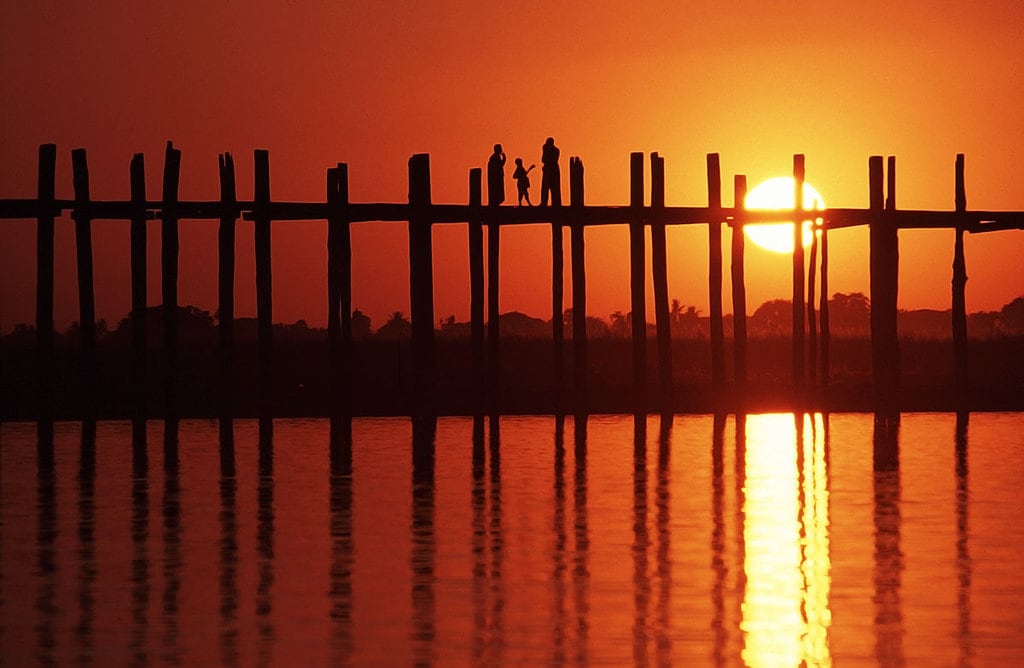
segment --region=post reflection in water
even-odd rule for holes
[[[901,489],[899,462],[899,416],[876,414],[874,418],[873,431],[874,544],[874,623],[876,660],[883,665],[901,665],[905,662],[903,642],[905,632],[902,610],[901,590],[904,561],[900,543],[901,517],[900,513]]]
[[[472,570],[473,628],[472,655],[474,663],[500,664],[504,653],[504,619],[505,591],[502,576],[504,556],[501,492],[501,451],[500,418],[493,414],[487,419],[488,435],[486,449],[484,441],[484,419],[480,416],[474,417],[473,438],[471,507],[472,517]]]
[[[258,419],[258,467],[256,553],[257,583],[255,606],[256,622],[258,636],[257,649],[257,657],[259,665],[271,665],[275,638],[272,613],[273,609],[273,587],[275,579],[274,564],[275,511],[274,500],[274,465],[273,424],[272,419],[262,416]]]
[[[590,593],[589,542],[587,502],[587,415],[577,415],[574,419],[574,534],[573,589],[576,637],[574,638],[576,651],[573,659],[578,664],[588,663],[589,621],[590,610],[589,597]]]
[[[435,611],[435,568],[436,542],[434,533],[435,495],[435,480],[434,475],[435,459],[436,417],[415,417],[413,421],[413,470],[412,475],[411,552],[412,641],[414,662],[418,666],[432,665],[434,661],[434,643],[436,632]]]
[[[969,413],[960,411],[956,416],[955,435],[956,480],[956,567],[958,584],[957,601],[958,622],[957,633],[961,664],[967,664],[971,661],[973,654],[971,626],[971,594],[972,566],[968,543],[969,532],[968,515],[969,488],[968,483],[968,435]]]
[[[559,414],[555,419],[554,445],[553,508],[552,581],[552,647],[551,664],[562,665],[566,660],[566,598],[567,594],[566,579],[567,566],[566,555],[567,538],[565,508],[565,450],[564,437],[565,417]]]
[[[353,591],[352,573],[355,550],[353,535],[352,420],[346,417],[331,418],[330,431],[330,532],[331,540],[330,601],[332,661],[335,665],[346,665],[350,663],[354,648],[353,625],[352,621]]]
[[[672,578],[671,547],[671,519],[670,515],[671,499],[671,478],[670,474],[671,452],[672,415],[661,415],[659,423],[657,476],[655,496],[656,500],[657,566],[658,590],[656,608],[656,620],[657,634],[655,642],[656,660],[657,665],[668,665],[671,661],[672,651],[671,634],[671,600]]]
[[[37,659],[40,665],[55,665],[54,651],[56,643],[55,627],[58,610],[56,601],[58,576],[56,553],[57,527],[57,503],[53,424],[40,421],[38,428],[37,455],[37,497],[36,501],[37,521],[36,546],[37,550],[35,575],[39,580],[35,608],[38,614],[36,625]]]
[[[831,624],[829,510],[825,432],[821,415],[752,415],[746,417],[743,559],[745,575],[742,613],[743,659],[751,665],[783,665],[830,663],[829,636]]]
[[[711,544],[711,568],[713,576],[711,596],[712,600],[712,648],[714,662],[719,665],[724,662],[729,650],[729,630],[735,626],[726,619],[725,608],[725,596],[728,585],[728,569],[726,562],[724,475],[724,433],[726,422],[726,414],[716,413],[713,420],[712,435],[711,517],[712,521]]]
[[[648,611],[651,587],[648,566],[648,552],[649,542],[647,512],[648,507],[647,488],[648,479],[647,468],[646,415],[634,415],[633,461],[633,542],[632,551],[634,570],[633,577],[634,599],[633,650],[633,663],[637,665],[647,664],[648,630]]]
[[[150,522],[147,439],[145,422],[134,421],[132,428],[132,466],[130,530],[131,552],[130,586],[131,594],[131,629],[129,642],[133,664],[141,666],[149,664],[149,654],[147,641],[148,627],[148,611],[150,600],[150,579],[148,546]]]
[[[162,596],[163,626],[162,643],[162,658],[165,663],[180,664],[179,622],[178,618],[183,560],[181,541],[182,526],[179,473],[179,424],[177,419],[169,418],[164,423],[163,452],[164,486],[162,503],[163,529],[163,570],[164,590]]]
[[[238,534],[237,487],[234,464],[234,444],[233,425],[230,421],[221,419],[219,427],[219,443],[221,474],[219,482],[220,500],[220,525],[221,533],[219,549],[220,572],[219,579],[220,604],[219,608],[220,618],[219,647],[221,665],[235,665],[239,664],[238,629],[239,586],[238,581],[239,553]]]
[[[86,421],[81,424],[81,438],[78,480],[78,619],[75,629],[75,635],[78,647],[78,660],[83,663],[91,663],[94,657],[94,645],[93,630],[95,601],[93,591],[96,578],[95,533],[96,506],[95,499],[96,459],[96,422]]]

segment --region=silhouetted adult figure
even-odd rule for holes
[[[504,202],[505,196],[504,167],[506,161],[506,157],[501,144],[495,144],[493,152],[488,161],[487,179],[488,187],[488,204],[491,206],[497,206]]]
[[[553,137],[548,137],[542,148],[542,180],[540,206],[547,206],[550,193],[552,206],[561,206],[560,173],[558,162],[560,151],[555,145]]]

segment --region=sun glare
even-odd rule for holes
[[[748,192],[744,201],[744,208],[751,210],[785,210],[794,208],[795,183],[793,177],[775,177],[762,182]],[[793,240],[793,223],[753,224],[743,226],[747,236],[756,245],[766,250],[779,253],[792,253],[794,249]],[[810,210],[819,210],[824,208],[823,198],[812,186],[804,181],[803,188],[803,208]],[[802,244],[807,247],[813,239],[812,222],[809,218],[802,224]]]

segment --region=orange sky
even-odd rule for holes
[[[628,200],[628,153],[658,151],[666,158],[668,204],[705,205],[705,153],[720,152],[727,205],[734,173],[747,173],[751,183],[790,172],[793,152],[807,154],[807,176],[832,206],[867,207],[867,156],[897,155],[899,208],[952,209],[954,154],[966,153],[969,208],[1024,211],[1024,6],[1018,0],[905,2],[648,2],[637,8],[609,2],[419,2],[318,3],[313,7],[263,1],[208,3],[191,0],[173,3],[15,3],[5,9],[0,32],[0,197],[34,197],[39,143],[58,143],[58,196],[71,197],[70,149],[88,148],[93,198],[128,199],[128,161],[137,150],[146,152],[150,199],[158,199],[164,141],[171,138],[183,151],[181,198],[214,200],[218,195],[216,156],[223,150],[236,154],[240,197],[251,197],[253,148],[270,149],[272,196],[281,200],[322,200],[326,168],[339,161],[349,162],[352,201],[405,201],[407,158],[415,152],[431,152],[434,202],[465,202],[469,168],[484,165],[493,143],[502,142],[509,156],[539,163],[543,138],[553,135],[562,151],[563,189],[567,192],[567,157],[579,154],[586,165],[588,204],[625,204]],[[325,223],[283,223],[274,226],[274,320],[324,324],[326,312]],[[354,226],[354,304],[380,325],[392,310],[408,311],[407,236],[401,223]],[[995,310],[1024,292],[1024,232],[967,237],[968,310]],[[549,317],[550,243],[547,227],[503,231],[501,308]],[[901,232],[901,308],[948,308],[953,233]],[[34,225],[0,221],[0,324],[34,321]],[[588,307],[595,316],[629,308],[626,228],[588,229]],[[94,223],[98,316],[114,320],[128,312],[128,223]],[[183,221],[180,302],[216,309],[216,224]],[[435,229],[435,312],[467,319],[469,294],[465,225]],[[669,296],[707,311],[707,229],[670,229]],[[866,229],[833,234],[831,289],[868,292]],[[748,256],[748,304],[790,294],[789,258],[750,249]],[[57,225],[57,326],[77,318],[73,232],[66,219]],[[255,315],[251,225],[239,227],[238,315]],[[159,303],[158,223],[152,223],[150,304]]]

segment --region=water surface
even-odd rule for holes
[[[299,662],[323,665],[609,664],[708,665],[1007,665],[1024,663],[1024,532],[1018,519],[1024,502],[1024,415],[996,414],[908,414],[896,424],[860,414],[653,417],[636,424],[631,416],[591,416],[584,427],[550,417],[448,418],[415,426],[407,419],[356,419],[348,426],[317,420],[237,421],[224,429],[215,421],[150,422],[134,434],[131,423],[57,423],[51,438],[29,422],[0,425],[0,664],[46,663],[267,665]]]

